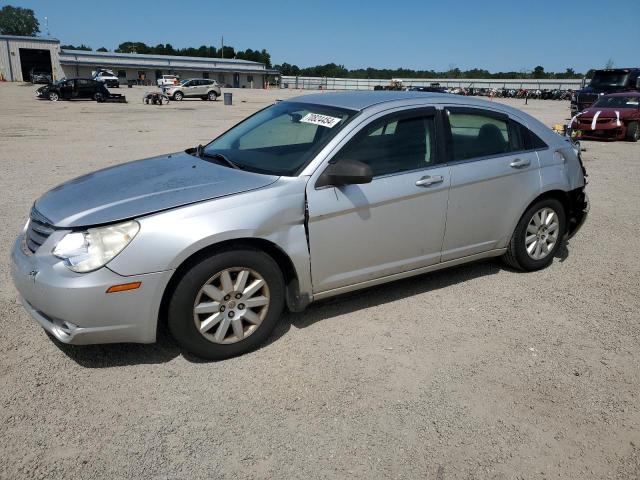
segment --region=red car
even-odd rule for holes
[[[589,108],[577,114],[572,120],[572,129],[579,131],[579,138],[590,139],[625,140],[635,142],[640,138],[640,92],[623,92],[602,96]]]

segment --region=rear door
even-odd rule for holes
[[[317,177],[328,165],[321,166],[308,183],[307,192],[309,223],[309,238],[314,294],[369,281],[433,264],[439,263],[444,232],[450,175],[448,167],[441,164],[442,143],[437,139],[440,125],[434,108],[421,108],[381,114],[359,130],[328,162],[337,163],[344,159],[357,160],[367,164],[372,168],[374,177],[371,183],[358,185],[315,187]]]
[[[540,192],[540,177],[538,157],[526,136],[527,129],[503,113],[485,109],[452,106],[446,109],[443,119],[447,127],[449,164],[451,168],[451,183],[446,230],[441,261],[450,260],[504,247],[511,237],[513,228],[529,203]]]

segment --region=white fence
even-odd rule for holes
[[[444,87],[482,88],[535,89],[579,89],[582,85],[583,80],[579,79],[428,79],[398,78],[405,87],[414,86],[428,86],[435,82]],[[344,78],[285,76],[281,76],[280,88],[294,89],[327,90],[373,90],[376,85],[386,86],[390,84],[390,79],[366,79]]]

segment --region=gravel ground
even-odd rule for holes
[[[191,100],[160,107],[141,105],[142,88],[120,90],[131,99],[128,105],[37,101],[32,86],[0,83],[0,212],[3,226],[0,232],[0,477],[5,479],[118,478],[192,479],[229,478],[527,478],[640,478],[639,386],[640,382],[640,235],[640,144],[586,142],[585,162],[589,173],[590,218],[580,233],[546,271],[523,274],[506,269],[499,261],[482,262],[398,282],[312,305],[305,313],[286,315],[269,343],[255,353],[218,363],[205,363],[182,353],[165,335],[155,345],[65,346],[52,341],[22,309],[9,276],[9,250],[35,198],[62,181],[101,167],[184,148],[206,141],[262,106],[298,92],[234,90],[234,106]],[[550,125],[564,120],[569,109],[566,102],[510,100]]]

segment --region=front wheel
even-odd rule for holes
[[[183,100],[184,96],[182,92],[176,92],[175,94],[174,92],[173,98],[174,100],[179,101]]]
[[[54,102],[59,100],[59,94],[56,92],[49,92],[48,97],[50,101],[54,101]]]
[[[258,250],[243,249],[222,252],[203,259],[189,270],[177,284],[170,301],[168,311],[168,324],[171,334],[181,346],[198,356],[212,360],[220,360],[251,351],[265,341],[276,325],[284,308],[285,290],[283,276],[276,262],[268,255]]]
[[[538,201],[529,208],[521,218],[510,241],[507,251],[503,257],[506,263],[515,268],[526,271],[533,271],[542,269],[551,264],[555,255],[563,242],[566,225],[566,217],[563,205],[558,200],[551,198]]]

